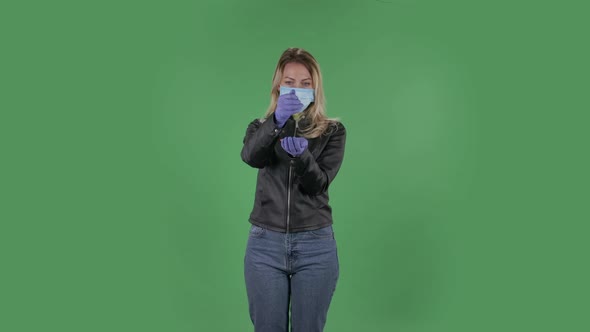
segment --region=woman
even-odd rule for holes
[[[331,211],[329,203],[328,187],[337,174],[342,162],[345,148],[346,130],[340,122],[326,117],[321,71],[318,64],[311,54],[301,48],[289,48],[280,57],[273,77],[270,106],[264,118],[252,120],[247,129],[241,154],[242,160],[258,170],[254,207],[249,218],[251,224],[244,262],[244,269],[250,316],[256,332],[271,332],[288,331],[289,321],[293,332],[311,332],[322,331],[326,322],[328,309],[339,277],[339,265]],[[289,320],[289,303],[291,315]]]

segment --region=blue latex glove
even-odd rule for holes
[[[303,105],[295,94],[295,90],[293,90],[289,93],[278,96],[277,107],[274,113],[274,118],[275,122],[278,126],[282,128],[285,124],[290,116],[300,111]]]
[[[295,157],[299,156],[307,149],[308,145],[308,140],[303,137],[284,137],[281,141],[281,145],[284,150],[290,155]]]

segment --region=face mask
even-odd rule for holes
[[[300,111],[300,112],[306,109],[310,104],[310,103],[314,101],[314,89],[304,88],[294,88],[282,86],[280,88],[280,95],[282,95],[287,94],[291,92],[291,90],[295,90],[295,94],[303,105],[301,110]]]

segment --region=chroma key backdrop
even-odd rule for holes
[[[219,332],[254,331],[248,312],[243,264],[257,173],[240,159],[242,144],[248,122],[263,116],[269,104],[271,81],[278,57],[287,47],[302,47],[314,55],[321,65],[329,117],[339,117],[348,130],[343,166],[329,190],[341,272],[325,326],[325,332],[459,332],[590,331],[588,317],[589,189],[588,164],[588,6],[581,1],[266,0],[70,1],[7,1],[0,3],[0,332]]]

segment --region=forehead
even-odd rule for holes
[[[290,62],[285,65],[283,72],[283,76],[288,76],[292,78],[299,79],[311,78],[311,74],[303,64],[294,62]]]

